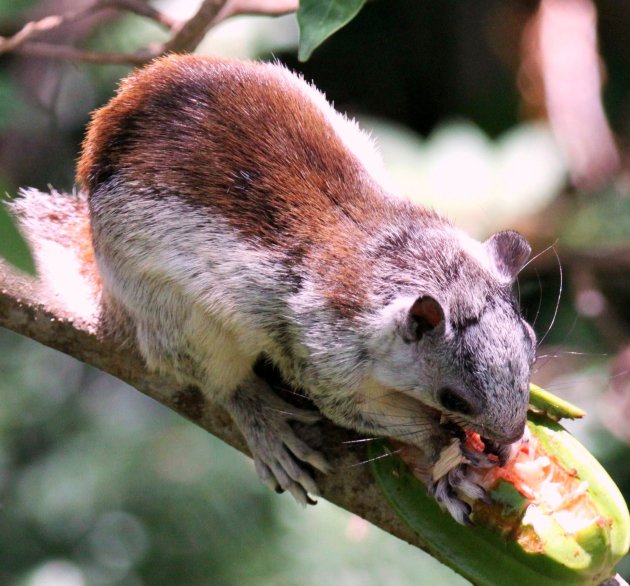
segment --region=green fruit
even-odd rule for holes
[[[586,412],[574,405],[531,383],[530,390],[529,408],[530,412],[543,414],[553,420],[557,421],[563,418],[574,419],[585,417]]]
[[[548,414],[546,402],[556,399],[552,396],[543,400],[534,413],[530,413],[528,425],[531,432],[538,440],[543,450],[578,481],[587,483],[586,497],[595,512],[596,521],[585,527],[567,533],[554,518],[537,507],[531,508],[530,502],[505,480],[500,480],[491,493],[495,504],[489,505],[477,501],[472,508],[475,527],[469,528],[458,524],[428,495],[423,484],[415,478],[404,463],[398,457],[380,457],[392,451],[385,442],[373,442],[370,452],[372,470],[383,492],[400,517],[425,541],[431,554],[475,584],[491,586],[570,586],[600,584],[614,574],[614,567],[627,552],[630,544],[630,518],[626,504],[618,489],[603,468],[587,450]]]

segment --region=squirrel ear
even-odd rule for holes
[[[492,235],[489,239],[484,242],[484,247],[498,271],[501,275],[511,281],[515,281],[516,277],[527,261],[531,253],[531,247],[525,238],[517,232],[511,230],[507,230]]]
[[[409,329],[416,339],[420,339],[423,334],[433,330],[444,321],[444,312],[442,306],[433,298],[429,296],[421,296],[414,302],[409,311],[408,318]]]

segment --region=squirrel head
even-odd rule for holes
[[[430,289],[414,295],[402,295],[389,304],[380,315],[381,333],[377,358],[374,362],[374,375],[382,385],[405,393],[437,411],[447,420],[465,429],[478,432],[481,436],[503,444],[515,441],[523,434],[528,406],[530,369],[535,357],[536,340],[534,332],[521,316],[513,290],[517,275],[528,259],[531,249],[526,240],[515,231],[498,232],[482,244],[459,234],[448,243],[453,254],[442,254],[440,274],[449,275],[448,281],[435,280]]]

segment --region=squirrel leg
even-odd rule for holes
[[[268,384],[253,373],[238,385],[235,391],[224,398],[224,404],[245,438],[254,459],[256,470],[263,483],[277,492],[287,491],[302,505],[315,503],[308,495],[319,495],[317,486],[309,472],[299,462],[305,462],[325,474],[331,470],[324,457],[297,437],[289,422],[313,423],[320,418],[318,413],[297,408],[287,403],[277,396]]]

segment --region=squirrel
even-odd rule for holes
[[[312,422],[320,415],[286,404],[252,368],[263,355],[332,422],[360,433],[388,437],[420,448],[430,469],[442,450],[466,430],[478,432],[501,457],[524,432],[528,399],[528,381],[537,343],[532,329],[521,316],[513,291],[515,279],[532,252],[525,238],[513,231],[498,232],[482,243],[470,237],[435,212],[397,195],[388,183],[381,159],[370,137],[328,103],[322,93],[279,64],[172,55],[157,60],[123,79],[116,95],[91,117],[76,172],[79,188],[87,194],[94,253],[106,303],[121,307],[131,322],[140,351],[150,369],[174,374],[180,381],[198,386],[207,400],[223,404],[242,433],[253,456],[258,476],[272,489],[289,492],[302,505],[319,494],[312,469],[329,473],[325,458],[297,437],[289,422]],[[437,479],[427,476],[428,491],[461,523],[469,523],[470,508],[460,493],[483,499],[482,491],[470,480],[466,464]]]

